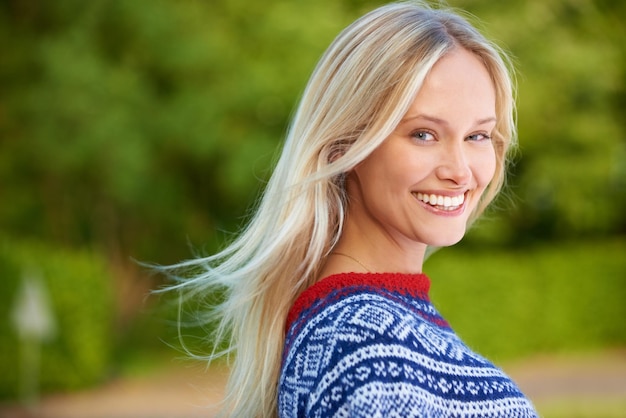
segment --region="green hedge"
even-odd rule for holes
[[[112,355],[113,343],[113,300],[112,283],[105,267],[105,263],[92,252],[63,250],[39,244],[18,242],[0,236],[0,399],[13,399],[17,397],[25,373],[35,373],[23,364],[28,349],[33,349],[33,343],[27,344],[19,337],[12,318],[18,296],[25,276],[34,275],[40,278],[47,295],[56,330],[51,338],[41,344],[39,375],[39,389],[43,391],[54,391],[75,389],[95,383],[103,379],[108,371]]]
[[[451,325],[472,347],[496,361],[544,352],[584,351],[607,347],[626,345],[626,245],[626,239],[600,242],[584,242],[537,246],[516,251],[492,249],[474,250],[459,248],[443,249],[433,255],[425,264],[425,270],[432,279],[432,299]]]

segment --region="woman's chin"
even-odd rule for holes
[[[455,234],[449,234],[445,236],[440,236],[432,239],[426,244],[430,247],[447,247],[452,246],[460,242],[463,238],[465,234],[465,229],[461,233]]]

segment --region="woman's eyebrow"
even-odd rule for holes
[[[419,114],[417,115],[408,117],[402,120],[401,123],[403,123],[419,119],[428,121],[441,125],[449,125],[449,123],[445,120],[437,117],[424,114]]]
[[[448,126],[449,122],[443,119],[434,116],[423,114],[419,114],[417,115],[408,117],[402,120],[401,123],[405,123],[414,120],[419,119],[429,121],[439,125]],[[489,123],[496,122],[497,120],[495,116],[491,116],[486,118],[478,119],[475,123],[475,125],[483,125]]]

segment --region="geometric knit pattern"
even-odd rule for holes
[[[422,274],[346,273],[327,277],[307,289],[297,300],[288,316],[286,339],[279,383],[279,417],[396,417],[400,418],[423,417],[461,417],[468,418],[491,417],[538,417],[531,402],[522,394],[516,384],[497,367],[468,348],[451,329],[429,300],[430,279]]]

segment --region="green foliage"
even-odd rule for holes
[[[110,277],[105,269],[103,261],[91,252],[59,250],[44,245],[14,241],[2,238],[0,242],[0,333],[0,398],[12,398],[17,396],[22,379],[38,371],[41,390],[63,390],[79,388],[101,381],[109,371],[111,356],[115,339],[112,326],[114,310]],[[40,370],[33,370],[34,364],[28,364],[27,350],[36,350],[33,341],[20,337],[12,319],[22,281],[28,275],[40,277],[50,302],[55,331],[50,338],[41,341]]]
[[[80,261],[93,255],[76,255],[51,248],[97,248],[105,258],[124,265],[132,258],[168,264],[190,256],[187,241],[211,254],[224,242],[224,233],[235,232],[268,176],[294,106],[316,61],[333,37],[355,17],[385,2],[376,0],[175,1],[159,0],[29,1],[9,0],[0,3],[0,38],[3,42],[0,75],[0,230],[8,236],[33,239],[47,244],[39,249],[21,245],[34,253],[47,273],[63,278],[47,284],[51,293],[69,292],[56,286],[74,286],[86,295],[101,288],[99,268]],[[447,1],[480,17],[482,30],[514,54],[519,76],[518,120],[522,155],[512,171],[511,184],[514,204],[501,200],[497,210],[467,240],[476,249],[488,243],[521,248],[536,241],[555,242],[564,239],[612,239],[626,234],[626,130],[626,68],[625,3],[608,0],[513,0],[505,2],[486,0]],[[522,252],[519,258],[510,256],[492,257],[474,277],[485,277],[484,293],[496,292],[510,311],[510,320],[546,319],[546,330],[561,329],[573,314],[563,304],[552,316],[542,290],[559,300],[581,303],[565,286],[567,279],[555,278],[519,292],[528,294],[539,314],[508,299],[508,282],[490,276],[500,273],[517,286],[527,277],[555,276],[552,264],[571,274],[594,266],[576,246],[571,260],[581,261],[584,268],[575,267],[550,250]],[[489,340],[479,331],[468,331],[468,338],[495,354],[559,349],[564,338],[577,338],[577,331],[564,329],[516,349],[506,346],[504,339]],[[610,275],[593,294],[599,311],[615,309],[615,297],[623,295],[623,284]],[[608,320],[589,328],[598,334],[583,341],[623,342],[623,331]],[[5,277],[17,277],[23,273],[17,249],[4,249],[0,256]],[[70,341],[51,344],[45,355],[60,358],[75,349]],[[435,288],[450,292],[454,307],[466,294],[454,295],[455,281]],[[14,293],[15,280],[0,280],[1,297]],[[624,272],[616,256],[599,264]],[[48,373],[45,376],[89,374],[88,369]],[[76,309],[71,298],[55,308],[64,313]],[[464,315],[451,312],[451,321],[463,328]],[[470,306],[466,318],[480,316],[480,306]],[[458,255],[460,266],[477,262]],[[456,280],[445,270],[433,276]],[[80,275],[93,277],[94,284],[83,281]],[[544,262],[529,262],[529,254]],[[449,271],[465,279],[460,269]],[[438,270],[437,258],[430,263]],[[97,325],[93,333],[104,333]]]
[[[626,93],[626,31],[621,23],[626,16],[624,3],[597,0],[517,1],[496,4],[487,0],[457,2],[478,14],[486,23],[486,32],[502,43],[513,54],[518,74],[518,114],[521,157],[513,170],[511,185],[518,200],[512,212],[502,214],[506,230],[514,230],[507,238],[512,242],[619,234],[626,232],[626,181],[626,127],[623,116]]]
[[[186,252],[185,237],[198,244],[208,242],[214,251],[218,230],[234,230],[268,172],[271,158],[282,138],[290,111],[318,56],[346,20],[338,5],[323,7],[310,3],[273,2],[256,5],[234,1],[221,3],[116,0],[91,2],[70,1],[42,3],[32,8],[0,7],[0,25],[17,45],[5,59],[0,84],[5,92],[7,118],[0,118],[2,148],[0,184],[16,204],[0,209],[0,224],[8,230],[73,245],[98,242],[111,254],[131,254],[138,258],[178,261]],[[177,245],[163,247],[174,238]]]
[[[517,252],[490,248],[482,250],[445,249],[433,255],[426,263],[426,270],[433,281],[432,296],[437,306],[453,327],[473,348],[489,357],[500,360],[541,352],[580,351],[626,344],[626,325],[622,319],[626,316],[626,260],[623,256],[626,251],[626,242],[622,239],[602,242],[585,242],[555,246],[543,245]]]
[[[0,226],[13,235],[34,237],[73,246],[97,244],[112,256],[174,262],[188,256],[186,240],[214,252],[226,231],[235,231],[267,176],[294,106],[318,57],[337,33],[356,16],[384,2],[376,1],[313,2],[272,0],[258,4],[236,0],[212,2],[129,1],[118,0],[86,2],[67,0],[58,2],[4,2],[0,7],[0,36],[12,41],[3,51],[0,80],[3,95],[0,116],[0,186],[9,205],[0,207]],[[623,27],[624,7],[607,1],[514,1],[495,4],[485,0],[448,2],[476,14],[484,23],[478,25],[513,53],[519,73],[519,115],[522,158],[513,170],[512,184],[518,205],[503,215],[494,236],[501,244],[584,236],[606,236],[626,231],[623,214],[626,209],[626,126],[621,116],[626,100],[626,52]]]

